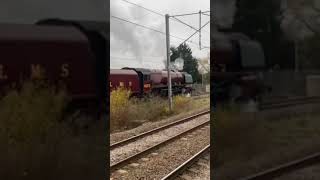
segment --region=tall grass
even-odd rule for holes
[[[263,141],[266,137],[266,135],[262,129],[259,122],[255,117],[255,113],[250,113],[240,112],[237,107],[230,106],[223,109],[219,109],[212,115],[213,129],[214,134],[212,136],[213,140],[215,144],[215,159],[218,165],[221,163],[240,157],[247,158],[252,158],[256,153],[260,151],[263,146]]]
[[[124,124],[127,118],[128,118],[129,104],[130,91],[127,90],[122,88],[119,88],[111,92],[110,99],[110,114],[111,123],[110,125],[112,130],[114,127],[118,127]]]
[[[176,111],[180,111],[190,106],[190,102],[191,102],[190,98],[186,98],[185,96],[174,96],[173,99],[173,103],[175,110]]]
[[[3,161],[1,162],[6,162],[6,166],[2,168],[2,173],[11,178],[18,178],[22,176],[26,176],[31,174],[34,178],[38,172],[33,171],[36,169],[49,168],[54,168],[54,163],[43,162],[51,158],[55,158],[56,152],[55,151],[60,139],[66,135],[66,131],[64,126],[60,122],[63,115],[63,111],[67,104],[66,94],[64,90],[58,90],[43,83],[36,83],[29,81],[24,83],[20,90],[12,89],[4,96],[0,99],[0,128],[1,154]]]
[[[74,135],[70,125],[65,122],[66,118],[65,109],[68,104],[68,97],[66,91],[46,84],[28,81],[24,83],[21,89],[12,89],[0,99],[0,163],[1,161],[0,176],[3,179],[55,179],[86,178],[89,173],[101,168],[103,164],[95,163],[90,163],[94,158],[97,160],[106,161],[101,154],[94,150],[99,148],[94,146],[94,138],[83,134],[78,135]],[[101,138],[100,143],[104,140]]]
[[[165,98],[154,96],[147,98],[130,98],[130,92],[124,89],[118,89],[112,92],[111,91],[110,104],[110,113],[111,117],[110,122],[111,131],[120,130],[134,127],[144,122],[149,121],[155,121],[169,116],[175,114],[182,112],[186,110],[191,106],[191,99],[183,96],[177,96],[173,97],[173,111],[170,111],[168,107],[168,100]]]
[[[12,90],[0,100],[0,126],[1,138],[6,135],[10,137],[10,143],[27,143],[36,139],[43,141],[48,137],[53,129],[57,130],[58,122],[61,120],[63,111],[65,108],[67,103],[66,99],[66,95],[64,91],[55,92],[54,88],[48,88],[44,86],[30,82],[26,82],[20,91]]]

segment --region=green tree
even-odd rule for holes
[[[319,69],[320,67],[320,60],[319,62],[320,57],[320,53],[319,49],[320,43],[320,37],[319,35],[315,35],[304,39],[300,44],[299,54],[300,58],[299,58],[302,70],[303,69]]]
[[[201,77],[198,70],[198,64],[197,59],[195,59],[192,55],[192,51],[190,47],[186,44],[185,43],[183,44],[176,48],[177,47],[171,47],[170,50],[171,50],[170,61],[172,62],[176,59],[181,56],[184,61],[183,71],[188,73],[192,75],[193,79],[197,82],[201,82]]]
[[[280,55],[281,48],[279,49],[280,44],[285,43],[283,37],[283,33],[280,26],[281,19],[280,18],[280,1],[276,0],[237,0],[236,4],[237,10],[235,14],[233,28],[234,31],[244,33],[252,39],[256,39],[262,44],[265,54],[268,65],[278,64],[280,59]]]

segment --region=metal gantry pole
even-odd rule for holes
[[[199,12],[199,48],[201,51],[201,9]]]
[[[169,27],[169,17],[171,17],[167,14],[165,15],[166,29],[166,38],[167,54],[167,68],[168,78],[167,82],[168,86],[168,96],[169,106],[169,110],[172,111],[172,89],[171,78],[171,74],[170,57],[170,44]]]

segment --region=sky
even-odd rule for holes
[[[25,23],[29,24],[44,18],[62,18],[80,20],[93,20],[106,21],[108,18],[108,8],[106,0],[0,0],[0,22],[13,23]]]
[[[148,68],[161,69],[165,68],[164,61],[166,58],[166,42],[165,35],[160,33],[156,32],[128,23],[120,21],[114,18],[110,18],[110,68],[119,68],[127,66],[134,67],[144,67]],[[165,17],[155,14],[121,0],[115,0],[110,2],[110,15],[125,19],[135,23],[143,25],[162,32],[165,32]],[[160,1],[150,0],[126,0],[162,14],[176,15],[181,14],[191,13],[210,10],[210,0],[164,0]],[[171,35],[185,39],[191,35],[196,31],[189,27],[171,19],[169,27]],[[198,33],[190,39],[194,43],[188,43],[193,52],[193,56],[197,58],[204,58],[208,57],[209,49],[199,49],[199,35]],[[199,14],[195,15],[178,17],[179,19],[194,27],[199,28]],[[210,24],[203,28],[201,41],[203,46],[210,47]],[[170,42],[171,46],[177,46],[184,41],[183,40],[171,37],[170,38]],[[202,15],[202,25],[210,21],[210,17]]]

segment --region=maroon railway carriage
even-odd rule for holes
[[[107,104],[109,88],[107,85],[108,83],[108,76],[106,67],[108,67],[109,59],[108,53],[109,49],[109,37],[107,36],[107,32],[109,29],[109,23],[103,22],[93,21],[75,20],[66,20],[54,18],[49,19],[44,19],[37,22],[36,24],[40,26],[55,27],[60,27],[75,28],[85,36],[87,40],[89,50],[93,56],[89,59],[86,60],[86,66],[80,66],[76,66],[83,72],[89,71],[93,70],[90,76],[88,81],[92,81],[93,85],[94,85],[88,93],[87,95],[79,96],[79,99],[76,95],[76,100],[86,99],[90,101],[94,99],[98,104],[102,104],[102,111],[105,112],[105,104]],[[80,82],[74,84],[70,84],[70,86],[89,86]],[[78,76],[85,79],[88,78],[83,76],[86,75],[82,73],[78,74],[78,73],[73,76]]]
[[[1,87],[8,85],[13,82],[17,82],[21,80],[31,78],[31,79],[44,78],[44,77],[53,81],[61,80],[65,81],[71,94],[75,98],[92,96],[92,92],[95,85],[93,74],[94,68],[89,66],[89,61],[93,61],[93,55],[89,48],[89,44],[87,38],[80,32],[77,29],[68,27],[52,27],[29,25],[0,25],[0,36],[1,66],[0,79]],[[82,76],[78,76],[75,74],[82,74]],[[81,86],[81,84],[86,84],[86,86]]]
[[[116,88],[122,87],[131,91],[132,95],[138,95],[141,93],[141,89],[139,85],[140,83],[138,73],[133,70],[121,69],[110,69],[110,89],[113,90],[118,89]]]
[[[69,25],[63,25],[63,20],[56,20],[62,22],[62,25],[51,25],[44,23],[40,25],[4,24],[0,24],[0,50],[1,54],[0,65],[0,89],[2,93],[6,86],[13,84],[20,84],[21,81],[29,79],[44,79],[55,84],[63,82],[67,89],[68,94],[72,101],[89,102],[86,100],[94,100],[96,103],[100,101],[105,103],[106,91],[106,78],[105,68],[101,67],[106,61],[107,38],[90,36],[89,33],[85,33],[80,22],[71,22],[79,26]]]

